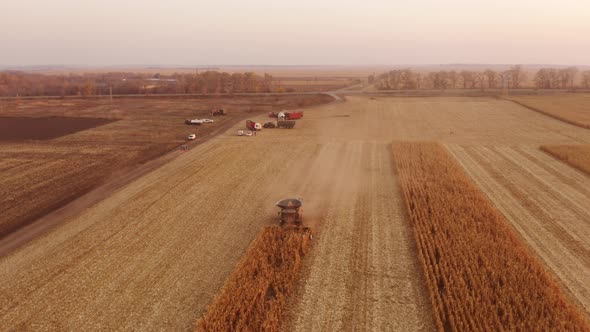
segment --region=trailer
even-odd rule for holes
[[[277,123],[277,128],[280,128],[291,129],[295,126],[296,122],[297,121],[291,120],[278,120]]]
[[[196,119],[192,119],[194,120],[185,120],[185,124],[190,125],[200,125],[204,122],[203,121]]]
[[[301,111],[297,111],[299,112],[287,112],[285,113],[287,121],[288,120],[294,120],[299,119],[303,117],[303,112]]]

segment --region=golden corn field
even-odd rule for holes
[[[547,145],[541,146],[541,150],[542,150],[578,169],[589,174],[590,174],[590,145]]]
[[[197,327],[197,331],[277,331],[280,326],[282,313],[288,296],[292,291],[297,279],[301,265],[301,260],[307,250],[307,243],[310,235],[309,231],[294,229],[285,229],[277,227],[266,227],[254,241],[216,298],[199,321]]]
[[[430,294],[437,330],[444,331],[512,330],[541,331],[590,331],[590,325],[581,314],[565,297],[554,280],[544,269],[541,263],[533,256],[510,227],[505,219],[477,188],[441,145],[434,143],[394,143],[393,148],[394,160],[401,184],[418,249],[419,257]]]

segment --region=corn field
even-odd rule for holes
[[[288,297],[294,287],[298,277],[301,266],[301,261],[307,250],[307,244],[310,233],[302,230],[294,229],[284,229],[277,227],[266,227],[253,242],[249,249],[204,315],[197,323],[197,331],[277,331],[281,324],[281,317]]]
[[[433,143],[394,143],[392,149],[415,239],[435,315],[435,323],[438,331],[492,331],[509,330],[542,331],[590,331],[590,324],[574,305],[569,302],[554,280],[513,231],[504,217],[472,182],[441,145]]]
[[[590,145],[552,145],[550,146],[542,146],[541,149],[546,152],[574,167],[590,175]]]

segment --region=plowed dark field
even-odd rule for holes
[[[52,139],[107,124],[116,121],[111,119],[93,118],[87,118],[63,117],[56,116],[52,117],[33,118],[21,117],[0,117],[0,141],[38,140],[45,140]]]

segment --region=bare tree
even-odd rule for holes
[[[541,69],[537,71],[533,80],[535,84],[535,87],[539,89],[548,89],[552,88],[552,84],[551,71],[554,69],[548,68],[541,68]]]
[[[457,87],[458,79],[459,81],[459,76],[456,71],[453,70],[448,72],[447,75],[450,87],[450,88],[454,89]]]
[[[420,85],[421,81],[421,76],[410,69],[406,69],[402,70],[393,70],[386,73],[380,75],[377,79],[377,85],[378,89],[385,90],[412,89],[418,89]]]
[[[476,84],[480,86],[481,91],[485,91],[486,76],[484,73],[480,72],[475,72],[474,75],[474,79]]]
[[[564,82],[563,87],[564,89],[568,87],[569,84],[569,88],[574,89],[575,87],[575,79],[578,72],[579,71],[577,67],[568,67],[563,70],[563,76]]]
[[[95,89],[94,84],[95,83],[90,80],[88,80],[85,85],[84,88],[84,93],[86,96],[90,96],[94,95],[94,91]]]
[[[511,88],[517,89],[520,88],[521,84],[526,80],[526,74],[523,69],[521,65],[516,65],[511,67],[509,71],[510,73],[510,78]]]
[[[414,72],[410,69],[406,69],[401,71],[401,78],[402,88],[408,90],[418,89],[420,85],[421,78],[420,74]]]
[[[448,73],[444,71],[439,71],[437,72],[429,72],[424,78],[424,82],[428,88],[445,90],[449,87]]]
[[[477,83],[475,75],[475,72],[469,71],[462,71],[458,74],[461,79],[462,83],[464,89],[471,89],[475,88]]]
[[[494,89],[497,85],[497,73],[494,71],[490,69],[488,69],[484,72],[484,76],[485,76],[488,88]]]
[[[581,73],[581,83],[584,88],[589,89],[590,87],[590,70],[588,70]]]

